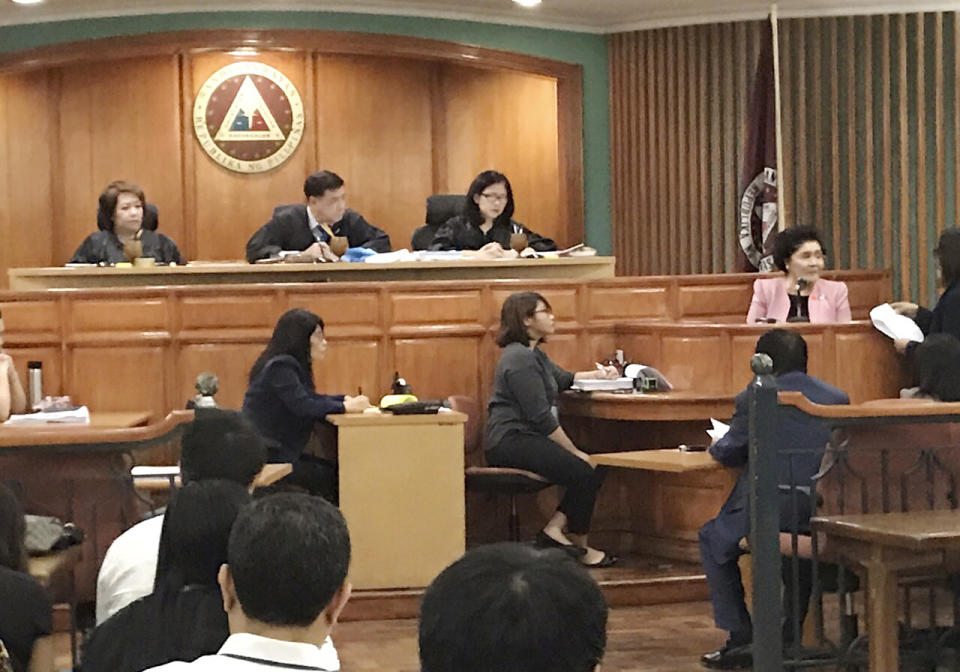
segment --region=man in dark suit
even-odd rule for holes
[[[342,178],[330,171],[320,171],[309,176],[304,182],[304,193],[307,200],[306,204],[286,205],[275,208],[271,220],[257,231],[249,240],[246,247],[246,257],[250,263],[276,255],[283,251],[295,250],[319,260],[334,261],[338,259],[328,244],[332,235],[347,237],[349,247],[364,247],[379,252],[390,252],[389,236],[383,231],[371,225],[358,213],[346,208],[345,186]]]
[[[741,468],[741,473],[730,495],[716,517],[702,526],[699,536],[701,558],[709,587],[716,625],[730,634],[722,649],[705,654],[701,660],[706,667],[716,669],[741,669],[751,667],[752,622],[744,600],[744,590],[737,560],[744,551],[740,543],[749,533],[747,462],[748,458],[748,390],[737,394],[735,412],[728,433],[709,448],[711,455],[726,466]],[[782,531],[793,531],[793,501],[799,501],[796,532],[807,531],[811,509],[809,495],[813,476],[818,472],[825,447],[829,439],[829,428],[819,421],[778,411],[778,471],[781,494],[780,515]],[[847,404],[850,400],[845,393],[807,374],[807,346],[802,337],[795,331],[775,329],[765,333],[757,342],[756,352],[769,355],[773,361],[773,371],[779,390],[800,392],[811,401],[821,404]],[[801,589],[797,599],[804,603],[809,599],[809,576],[800,576]],[[785,605],[793,596],[786,595],[784,612],[790,614]],[[799,611],[805,615],[805,603]]]

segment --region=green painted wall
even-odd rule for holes
[[[465,43],[483,47],[508,50],[581,65],[583,69],[584,170],[585,179],[586,242],[606,254],[611,252],[609,105],[607,42],[603,35],[439,19],[318,12],[218,12],[150,15],[42,23],[0,27],[0,53],[59,43],[126,35],[196,29],[304,29],[354,31],[410,36]]]

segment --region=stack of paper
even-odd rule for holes
[[[54,411],[17,415],[11,415],[4,425],[32,425],[52,423],[89,424],[90,420],[89,410],[85,405],[81,407],[63,411]]]
[[[572,385],[572,389],[585,392],[594,391],[610,391],[633,390],[634,380],[626,376],[614,379],[582,379],[574,381]]]
[[[723,437],[730,430],[730,426],[711,417],[710,421],[713,428],[706,430],[706,432],[714,443]]]

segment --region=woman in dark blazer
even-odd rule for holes
[[[479,250],[492,253],[510,251],[510,238],[513,233],[523,233],[527,235],[527,247],[536,252],[557,250],[553,240],[538,235],[512,219],[514,208],[513,192],[508,179],[503,174],[496,171],[488,170],[478,175],[473,181],[466,196],[462,213],[450,219],[439,227],[430,246],[430,250]]]
[[[325,356],[327,344],[323,334],[324,324],[320,317],[305,309],[292,309],[279,318],[270,341],[251,369],[242,409],[265,439],[268,449],[268,461],[272,463],[293,463],[293,471],[282,482],[303,486],[312,492],[336,501],[336,469],[335,464],[303,453],[316,423],[324,421],[327,415],[361,411],[371,406],[366,396],[316,394],[312,366],[314,360],[320,360]]]
[[[558,393],[569,388],[577,378],[612,378],[618,375],[614,367],[573,373],[566,371],[551,361],[539,346],[555,329],[551,306],[540,294],[529,292],[512,294],[503,304],[497,343],[504,349],[495,374],[494,389],[488,407],[486,460],[490,466],[511,467],[535,472],[564,487],[565,492],[556,512],[537,537],[537,544],[544,546],[559,547],[577,556],[587,567],[604,567],[614,564],[615,557],[588,546],[587,537],[595,501],[602,479],[589,462],[589,457],[570,440],[557,420],[556,407]]]
[[[925,335],[940,333],[948,333],[960,339],[960,228],[955,226],[945,229],[941,234],[934,252],[938,262],[938,272],[940,283],[945,289],[932,311],[911,302],[895,302],[891,304],[896,312],[913,318]],[[899,352],[910,354],[916,346],[917,342],[906,339],[895,339],[895,346]]]
[[[143,190],[138,185],[124,181],[114,181],[108,185],[99,197],[97,217],[98,231],[87,237],[73,255],[69,263],[113,264],[130,261],[124,251],[124,245],[137,241],[142,245],[141,257],[151,257],[159,264],[174,264],[182,265],[186,263],[173,240],[166,236],[156,232],[157,224],[156,210],[152,205],[148,211]]]

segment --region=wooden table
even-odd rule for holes
[[[465,547],[464,445],[463,429],[467,415],[453,412],[430,415],[355,414],[326,416],[337,427],[340,488],[340,506],[350,530],[352,553],[350,580],[356,589],[378,589],[424,587],[444,568],[463,554]]]
[[[592,464],[625,468],[676,473],[723,469],[724,466],[705,451],[688,452],[677,449],[657,449],[651,450],[594,454],[589,457]]]
[[[898,573],[905,570],[931,570],[956,571],[960,566],[960,510],[936,510],[901,513],[885,513],[819,517],[811,518],[812,529],[825,535],[829,548],[856,564],[866,572],[868,595],[869,669],[873,672],[895,672],[899,669],[898,652],[898,598],[897,581]]]
[[[167,285],[224,284],[359,281],[377,282],[399,280],[517,279],[595,280],[613,278],[615,274],[615,258],[607,256],[490,261],[473,259],[384,263],[312,263],[249,264],[245,262],[195,262],[184,266],[128,267],[124,268],[87,266],[64,267],[14,268],[8,270],[10,289],[16,291],[42,290],[59,288],[136,287]]]
[[[74,545],[58,551],[51,552],[41,556],[31,556],[28,560],[28,573],[46,588],[50,587],[55,577],[60,574],[71,571],[82,556],[82,545]]]

